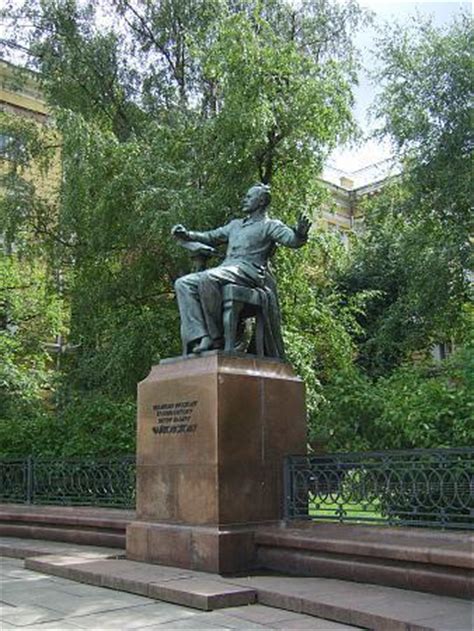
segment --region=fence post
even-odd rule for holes
[[[289,510],[291,495],[291,485],[290,462],[290,456],[285,456],[283,464],[283,518],[286,522],[290,516],[290,508]]]
[[[26,460],[26,504],[32,504],[33,502],[33,460],[32,456],[28,456]]]

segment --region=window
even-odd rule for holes
[[[434,345],[431,349],[431,354],[434,360],[440,362],[448,357],[452,354],[453,350],[453,346],[452,342],[445,342],[439,343]]]
[[[25,147],[23,142],[20,138],[13,135],[14,134],[0,132],[0,159],[13,160],[20,160],[25,157]]]

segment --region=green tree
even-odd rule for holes
[[[280,0],[239,3],[220,1],[115,1],[112,6],[122,31],[106,31],[95,22],[94,3],[56,2],[29,2],[18,12],[17,19],[28,17],[35,27],[25,38],[18,20],[14,37],[29,53],[50,102],[62,140],[63,175],[55,230],[42,237],[66,276],[65,287],[71,303],[71,339],[81,349],[70,361],[68,375],[79,387],[102,389],[117,396],[128,396],[156,358],[178,352],[178,320],[172,292],[172,281],[190,265],[168,236],[171,225],[180,221],[192,227],[209,227],[224,222],[234,212],[246,187],[260,178],[273,183],[275,214],[291,221],[302,208],[310,209],[323,198],[315,177],[327,153],[353,130],[350,109],[356,64],[349,37],[364,16],[355,3],[340,4],[326,0],[304,2],[298,11]]]
[[[432,218],[439,220],[445,232],[445,241],[461,248],[458,254],[466,264],[468,249],[467,239],[472,232],[472,215],[469,211],[472,203],[472,192],[470,184],[471,167],[470,160],[473,141],[472,120],[472,52],[473,26],[471,17],[463,13],[446,28],[436,28],[430,23],[417,20],[401,31],[397,27],[387,29],[378,43],[380,70],[375,76],[383,87],[376,108],[376,115],[381,124],[380,133],[390,136],[399,150],[412,199],[410,213],[428,221]]]
[[[422,448],[465,447],[473,445],[474,435],[472,420],[474,404],[472,376],[473,362],[472,346],[459,350],[442,364],[425,363],[416,365],[412,363],[398,367],[389,374],[373,380],[361,371],[350,367],[338,373],[323,389],[324,396],[319,407],[314,436],[324,438],[326,448],[345,451]]]
[[[444,31],[425,23],[418,23],[401,30],[398,26],[387,28],[377,50],[381,64],[377,77],[383,87],[376,112],[382,124],[381,133],[389,135],[398,149],[404,172],[365,204],[365,229],[354,238],[351,258],[336,273],[336,284],[343,301],[363,294],[366,298],[357,317],[358,328],[354,329],[355,365],[348,365],[325,383],[317,417],[318,430],[327,440],[331,449],[367,449],[466,446],[472,443],[472,380],[468,376],[472,366],[472,309],[469,302],[469,256],[470,215],[471,79],[470,66],[472,23],[470,18],[461,17]],[[426,358],[433,344],[452,340],[459,349],[449,361],[436,366]]]
[[[471,108],[471,78],[470,65],[472,22],[463,16],[444,31],[424,23],[410,26],[401,32],[398,28],[386,31],[377,48],[382,67],[377,75],[383,86],[377,108],[377,116],[383,124],[381,132],[390,136],[398,148],[404,172],[395,181],[365,204],[365,231],[355,245],[353,259],[340,282],[348,293],[370,290],[377,292],[359,321],[363,330],[359,340],[359,361],[371,375],[385,374],[410,357],[414,351],[426,351],[435,343],[451,341],[461,344],[469,335],[472,319],[466,307],[469,300],[469,241],[471,217],[470,202],[470,149],[473,140],[470,122]]]
[[[0,419],[11,417],[29,418],[38,416],[43,408],[50,403],[54,385],[51,372],[52,362],[45,346],[65,331],[67,324],[67,308],[58,292],[54,277],[33,236],[32,225],[36,222],[38,209],[48,204],[51,193],[46,172],[51,163],[54,139],[48,131],[40,130],[34,122],[1,113],[0,124],[5,141],[0,183],[0,297]],[[34,184],[28,166],[33,159],[36,163]]]

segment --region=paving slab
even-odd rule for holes
[[[417,620],[412,626],[413,631],[423,631],[428,628],[429,629],[433,628],[440,629],[444,631],[472,631],[474,628],[474,616],[471,612],[470,618],[464,615],[454,616],[452,614],[448,615],[438,615],[434,618],[429,618]]]
[[[401,589],[325,578],[275,576],[251,576],[243,578],[224,578],[216,575],[119,559],[98,559],[50,556],[26,559],[25,564],[27,568],[106,587],[122,590],[165,601],[197,608],[205,611],[248,604],[257,600],[261,604],[279,609],[330,620],[336,623],[374,629],[397,631],[435,630],[440,631],[457,626],[458,631],[472,631],[472,607],[468,601]],[[258,619],[246,621],[250,624],[261,624]],[[178,623],[186,626],[185,620]]]
[[[80,627],[70,622],[62,620],[56,622],[47,622],[38,624],[28,625],[26,627],[22,627],[22,629],[28,629],[28,631],[36,631],[34,630],[43,631],[62,631],[67,630],[79,631]],[[11,626],[5,628],[18,630],[20,627],[11,625]]]
[[[244,626],[238,628],[256,628],[255,624],[260,628],[268,628],[267,624],[276,629],[318,629],[330,631],[334,629],[343,630],[350,629],[354,629],[354,627],[312,617],[306,618],[305,616],[285,610],[271,608],[258,604],[250,606],[230,608],[225,610],[224,614],[228,622],[234,619],[239,619]]]
[[[147,604],[136,607],[125,608],[118,610],[75,616],[67,618],[75,625],[83,629],[126,629],[131,631],[152,625],[161,624],[195,616],[196,612],[192,610],[168,603],[157,603],[148,599]]]
[[[290,577],[263,576],[249,578],[243,583],[256,589],[258,602],[270,606],[279,607],[344,623],[371,629],[397,631],[445,631],[449,628],[455,628],[459,631],[473,631],[473,604],[466,600],[394,588],[355,583],[335,579]]]
[[[284,629],[286,624],[295,629],[319,629],[329,631],[357,630],[351,627],[288,612],[282,612],[259,605],[250,605],[209,612],[205,612],[173,604],[127,594],[114,590],[82,584],[41,574],[28,570],[22,570],[22,577],[15,579],[15,595],[20,596],[21,589],[32,601],[51,591],[50,585],[55,583],[69,590],[69,595],[64,602],[63,594],[57,592],[55,601],[48,602],[48,607],[32,605],[20,600],[16,606],[4,605],[4,613],[8,615],[8,620],[3,617],[0,627],[5,630],[14,629],[54,631],[81,630],[100,631],[110,629],[128,631],[148,631],[172,629],[246,630],[261,629],[271,630]],[[21,568],[22,560],[7,559],[0,567],[0,573]],[[255,607],[259,621],[252,621],[249,612]],[[36,580],[27,580],[33,576]],[[242,610],[242,616],[236,614]]]
[[[188,606],[207,611],[234,606],[253,604],[256,600],[256,593],[254,589],[230,584],[221,580],[210,580],[206,578],[191,577],[187,579],[181,579],[165,582],[154,582],[149,585],[148,595],[153,598]]]
[[[319,618],[312,617],[311,619],[303,620],[291,620],[283,621],[274,625],[274,630],[288,631],[292,630],[299,631],[310,629],[314,631],[345,631],[354,630],[355,627]]]
[[[25,560],[25,567],[29,569],[112,589],[120,589],[124,591],[207,611],[232,606],[245,605],[256,601],[256,594],[253,588],[236,585],[207,573],[191,571],[124,560],[93,560],[89,557],[49,555],[40,557],[30,557]]]
[[[20,627],[38,623],[59,621],[62,617],[59,612],[39,606],[24,606],[22,607],[16,607],[15,611],[2,614],[2,625],[5,623]]]

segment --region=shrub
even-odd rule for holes
[[[474,391],[472,384],[473,349],[468,347],[458,351],[452,358],[440,364],[427,363],[400,367],[390,375],[373,381],[354,369],[335,377],[324,389],[324,399],[310,429],[310,437],[315,438],[324,437],[327,451],[344,451],[467,446],[474,444],[474,429],[471,422],[474,405]]]
[[[71,457],[87,455],[104,456],[113,456],[135,452],[135,423],[136,407],[133,401],[118,402],[100,394],[76,394],[61,410],[55,413],[39,412],[34,415],[15,418],[0,419],[0,457],[19,457],[31,455]]]

